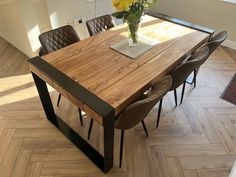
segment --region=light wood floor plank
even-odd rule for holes
[[[187,177],[199,177],[199,176],[196,170],[184,170],[184,176]]]
[[[201,106],[200,103],[196,102],[192,102],[192,106],[194,109],[194,111],[199,122],[207,137],[210,143],[216,143],[216,144],[220,143],[219,137],[218,136],[215,130],[212,125],[209,121],[210,120],[206,119],[206,114],[204,110]]]
[[[218,135],[221,140],[221,141],[225,147],[225,149],[228,151],[226,152],[232,153],[236,153],[236,146],[232,140],[232,139],[228,134],[226,130],[225,130],[223,126],[220,122],[216,114],[213,109],[208,109],[207,112],[208,119],[209,119],[211,123],[214,127]]]
[[[220,155],[227,155],[227,153],[225,150],[223,145],[221,144],[206,144],[188,145],[185,144],[181,145],[174,145],[164,146],[164,153],[167,157],[170,156],[179,156],[183,157],[190,156],[203,156]]]
[[[31,160],[32,161],[38,162],[38,161],[42,162],[53,161],[71,161],[76,160],[87,159],[85,155],[76,148],[63,148],[61,149],[38,149],[34,150],[32,155]],[[58,155],[59,154],[61,155]]]
[[[40,177],[42,168],[43,167],[43,163],[41,162],[34,162],[30,164],[28,168],[26,173],[26,177]]]
[[[173,177],[183,177],[184,175],[183,171],[178,158],[167,158],[168,168],[169,166],[170,176]]]
[[[22,144],[22,140],[18,139],[19,140],[15,140],[13,139],[10,143],[8,148],[2,161],[1,160],[0,171],[0,176],[3,177],[10,177],[15,166],[15,163]]]
[[[153,163],[154,162],[156,163],[153,165],[155,170],[156,177],[160,177],[164,176],[166,177],[170,177],[167,161],[165,156],[163,152],[163,148],[160,146],[152,146],[150,147],[151,151]]]
[[[11,177],[24,177],[25,175],[30,162],[30,159],[32,154],[32,150],[20,150],[20,153],[19,151],[18,155],[15,165],[14,169],[12,173]]]
[[[150,145],[169,145],[186,144],[209,144],[209,142],[206,136],[207,135],[201,134],[188,134],[190,135],[178,136],[157,136],[159,135],[150,136],[149,139]]]
[[[232,168],[234,162],[236,158],[236,155],[225,155],[221,156],[214,156],[190,157],[181,157],[180,160],[181,164],[184,170],[185,169],[201,169],[218,168]]]
[[[60,175],[75,174],[81,174],[85,173],[89,174],[90,173],[98,173],[102,174],[102,173],[99,169],[95,167],[95,165],[88,160],[80,160],[82,161],[77,161],[71,162],[73,161],[55,162],[45,162],[42,169],[41,174],[42,175],[51,175],[56,174]]]
[[[0,146],[0,163],[2,162],[6,152],[7,152],[8,148],[10,143],[15,130],[13,129],[5,129],[1,132],[0,137],[0,143],[1,141]]]
[[[230,169],[226,168],[222,168],[217,169],[207,169],[197,170],[199,177],[228,177],[230,173]]]

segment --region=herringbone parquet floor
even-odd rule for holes
[[[153,109],[145,120],[150,136],[146,138],[141,126],[139,125],[125,133],[125,148],[124,159],[122,168],[118,168],[119,132],[115,132],[115,167],[105,176],[115,177],[227,177],[236,158],[236,107],[219,98],[222,92],[236,71],[236,52],[230,49],[220,47],[202,67],[198,76],[197,85],[195,89],[188,85],[187,88],[184,103],[176,108],[174,106],[173,93],[169,93],[164,99],[163,109],[160,126],[157,130],[155,124],[157,108]],[[0,177],[99,177],[105,175],[74,146],[55,128],[47,121],[38,98],[36,90],[27,66],[26,57],[0,37],[0,136]],[[85,125],[82,128],[79,123],[77,108],[69,103],[63,98],[57,112],[81,134],[86,137],[88,126],[89,118],[84,118]],[[90,143],[102,152],[102,142],[101,127],[95,124],[91,137]],[[51,96],[55,104],[58,93],[51,89]]]

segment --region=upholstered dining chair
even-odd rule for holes
[[[224,42],[227,37],[227,32],[225,31],[221,31],[223,32],[220,32],[209,39],[208,42],[202,47],[206,46],[209,47],[209,53],[207,57],[203,63],[202,64],[206,61],[217,48]],[[199,71],[200,67],[196,68],[193,72],[193,78],[191,83],[190,81],[190,84],[194,83],[194,89],[196,86],[196,81],[197,75]],[[198,48],[197,52],[199,50]]]
[[[72,26],[68,25],[67,25],[42,33],[41,35],[40,33],[39,39],[40,43],[41,43],[44,54],[44,55],[55,51],[59,49],[63,48],[67,46],[80,41],[80,39],[78,35]]]
[[[80,41],[80,39],[78,35],[72,26],[68,25],[66,25],[43,33],[39,35],[39,40],[42,46],[39,52],[39,56],[42,56],[48,54],[57,50],[63,48],[72,44]],[[82,117],[82,113],[80,109],[78,107],[80,119],[81,125],[83,125]],[[61,99],[61,94],[59,94],[57,102],[57,105],[58,107]]]
[[[209,48],[206,46],[199,50],[193,55],[189,57],[190,56],[186,57],[189,59],[187,60],[186,60],[179,65],[172,71],[171,70],[170,74],[172,78],[171,92],[173,90],[174,92],[175,104],[177,107],[177,93],[176,89],[181,85],[183,84],[180,104],[182,104],[185,90],[186,80],[189,75],[197,68],[203,63],[204,63],[207,58],[209,54]]]
[[[141,122],[146,134],[148,137],[148,133],[145,125],[144,120],[147,115],[151,110],[157,103],[158,101],[162,99],[165,94],[169,91],[171,84],[172,80],[170,76],[166,76],[160,80],[152,85],[150,91],[145,96],[143,93],[143,96],[135,102],[131,104],[127,107],[116,117],[115,124],[115,128],[121,130],[120,149],[120,160],[119,165],[121,168],[122,162],[123,150],[124,134],[125,130],[129,129]],[[92,129],[93,123],[93,119],[91,119],[88,134],[88,138],[89,140]],[[161,109],[161,107],[158,108]]]
[[[87,21],[86,20],[86,25],[89,33],[91,37],[92,36],[93,36],[103,31],[105,31],[115,26],[115,25],[112,19],[111,15],[107,14],[108,15],[105,15],[91,19]]]

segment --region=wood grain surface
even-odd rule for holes
[[[110,30],[106,31],[94,36],[47,55],[43,57],[43,59],[93,93],[112,106],[117,114],[129,104],[135,100],[141,93],[147,89],[153,79],[158,79],[169,73],[183,58],[205,42],[209,36],[209,34],[155,18],[146,16],[139,33],[143,36],[159,41],[157,45],[142,55],[133,60],[128,57],[113,50],[109,47],[128,37],[127,36],[127,27],[124,25],[118,26]],[[54,82],[41,74],[41,77],[54,87],[71,101],[79,106],[83,109],[83,106],[76,101],[64,91],[58,87]],[[35,68],[31,66],[31,71],[38,72]]]

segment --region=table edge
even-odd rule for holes
[[[213,29],[206,27],[191,23],[181,19],[173,17],[163,14],[155,12],[146,12],[146,14],[157,18],[162,19],[166,21],[167,21],[183,26],[199,31],[203,32],[208,33],[211,35],[213,35],[215,31]]]
[[[79,100],[84,104],[89,107],[93,110],[99,115],[104,118],[112,116],[114,116],[115,111],[113,107],[97,96],[85,88],[81,85],[70,78],[41,58],[41,57],[37,56],[28,60],[28,62],[36,68],[44,75],[54,81],[56,84]]]

